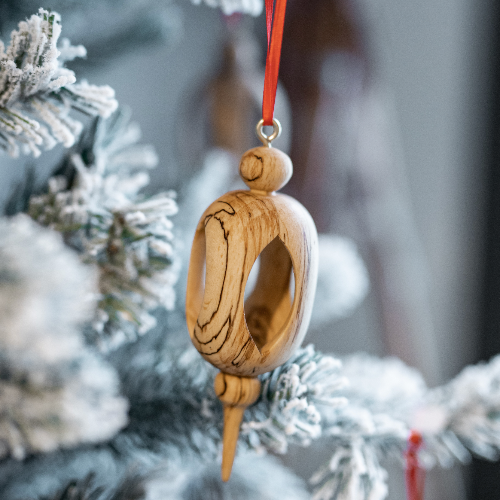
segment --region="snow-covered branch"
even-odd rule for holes
[[[85,48],[81,46],[71,46],[68,40],[62,40],[59,49],[57,43],[61,33],[60,15],[40,8],[39,13],[19,23],[18,30],[13,30],[8,48],[0,41],[0,146],[13,156],[17,156],[21,152],[30,152],[35,156],[40,155],[42,149],[50,149],[60,142],[67,148],[74,144],[82,129],[82,123],[69,116],[71,109],[77,109],[89,115],[109,116],[118,106],[111,87],[90,85],[86,82],[77,83],[74,72],[63,66],[65,62],[74,58],[85,56]]]
[[[59,174],[50,179],[48,193],[31,197],[29,214],[38,222],[62,233],[66,242],[81,253],[82,260],[87,263],[96,263],[100,269],[99,284],[101,295],[92,330],[87,331],[89,338],[103,348],[115,348],[125,341],[129,341],[150,330],[155,321],[148,311],[157,307],[173,308],[175,296],[173,287],[177,277],[176,267],[174,263],[172,223],[169,217],[178,212],[173,192],[160,193],[151,197],[146,197],[139,192],[150,181],[146,170],[156,166],[157,158],[151,147],[137,144],[140,134],[137,126],[129,121],[128,112],[120,110],[107,120],[97,120],[92,128],[69,154]]]
[[[118,395],[118,378],[112,367],[85,348],[79,328],[81,322],[88,319],[95,307],[96,277],[94,270],[80,263],[76,254],[65,246],[57,233],[40,227],[23,214],[10,219],[0,219],[0,363],[0,459],[10,455],[18,459],[35,452],[45,452],[82,443],[97,442],[111,438],[126,422],[127,402]]]
[[[322,407],[322,436],[330,438],[333,454],[331,459],[311,480],[316,487],[314,500],[322,500],[355,498],[382,500],[387,495],[386,475],[381,463],[389,459],[402,464],[410,430],[415,429],[423,435],[424,444],[419,456],[422,467],[430,468],[436,465],[449,467],[456,463],[467,463],[473,455],[492,460],[498,459],[500,449],[500,357],[493,358],[490,362],[468,367],[453,380],[444,386],[429,390],[419,372],[395,358],[380,359],[363,353],[345,358],[342,373],[349,381],[349,386],[340,393],[348,399],[348,404],[337,409]]]

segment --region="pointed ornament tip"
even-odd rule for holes
[[[217,396],[223,404],[224,408],[223,453],[222,460],[222,479],[225,483],[229,480],[231,473],[235,455],[241,422],[246,408],[257,400],[260,394],[261,383],[257,378],[241,377],[221,372],[216,376],[214,383],[214,388]]]

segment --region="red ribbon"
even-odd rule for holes
[[[425,471],[420,467],[418,459],[418,452],[424,442],[421,435],[419,432],[412,430],[408,439],[408,447],[405,454],[406,458],[406,478],[407,500],[423,500],[424,489]]]
[[[276,0],[276,4],[274,7],[274,0],[265,0],[267,32],[268,45],[264,85],[263,104],[262,111],[263,115],[264,125],[273,125],[273,120],[278,78],[280,60],[286,7],[286,0]]]

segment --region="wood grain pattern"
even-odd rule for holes
[[[317,237],[313,222],[306,210],[294,199],[282,194],[267,195],[242,190],[227,193],[211,205],[204,213],[197,228],[192,249],[188,279],[186,302],[187,323],[193,344],[206,360],[226,373],[244,376],[256,376],[271,370],[284,363],[301,343],[307,330],[313,303],[317,277]],[[249,273],[258,256],[275,238],[279,238],[288,252],[293,266],[295,281],[294,301],[284,325],[277,331],[272,328],[253,339],[246,324],[244,310],[244,292]],[[267,316],[268,325],[282,324],[280,304],[290,300],[287,283],[290,278],[290,267],[271,264],[281,260],[271,252],[267,260],[264,253],[256,289],[248,300],[254,310],[261,306],[261,316]],[[206,262],[205,283],[203,285],[203,268]],[[275,297],[268,301],[266,297]]]
[[[236,450],[240,425],[246,407],[254,403],[259,398],[261,385],[257,378],[240,377],[226,374],[221,372],[216,377],[214,383],[214,387],[216,394],[224,406],[223,458],[222,459],[222,478],[224,482],[229,480]]]
[[[203,214],[197,227],[191,253],[186,296],[186,319],[192,342],[203,357],[222,371],[215,379],[215,392],[224,405],[224,422],[222,474],[224,482],[229,479],[244,409],[258,398],[261,383],[255,377],[269,371],[286,362],[302,341],[306,333],[312,309],[317,278],[318,243],[316,230],[310,215],[302,205],[291,197],[273,192],[288,182],[292,172],[291,160],[283,153],[272,148],[260,147],[248,151],[242,158],[239,171],[250,190],[240,190],[227,193],[211,204]],[[244,303],[245,289],[251,269],[260,255],[260,266],[255,288]],[[292,270],[295,282],[293,295],[290,289]]]
[[[242,157],[239,168],[240,175],[247,186],[253,191],[272,192],[277,191],[287,184],[291,177],[293,172],[293,168],[292,163],[288,155],[277,149],[268,147],[258,147],[247,151]]]

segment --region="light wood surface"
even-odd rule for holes
[[[292,198],[285,195],[252,190],[241,190],[227,193],[210,205],[201,218],[195,234],[189,267],[186,301],[187,325],[194,345],[206,360],[226,373],[244,376],[255,376],[269,371],[284,363],[301,343],[307,330],[312,308],[317,277],[317,236],[313,221],[302,205]],[[253,339],[245,320],[244,295],[247,279],[254,263],[262,252],[262,261],[256,289],[248,301],[252,322],[257,316],[264,326]],[[289,254],[295,278],[294,300],[291,304],[288,285],[291,270],[284,257]],[[255,148],[258,155],[264,155],[270,148]]]
[[[285,186],[292,176],[293,170],[292,163],[288,155],[277,149],[269,147],[258,147],[250,150],[245,153],[241,159],[239,169],[240,175],[245,183],[250,189],[265,192],[273,192],[278,190]]]
[[[227,374],[221,372],[216,377],[214,383],[214,387],[216,394],[223,404],[224,408],[223,454],[222,463],[222,477],[223,481],[228,481],[230,477],[238,439],[239,430],[245,408],[253,403],[259,398],[261,385],[257,378],[240,377]]]
[[[186,311],[187,323],[192,342],[203,357],[223,372],[216,381],[216,392],[224,405],[223,476],[227,481],[231,471],[241,419],[245,407],[257,399],[259,390],[254,378],[283,364],[301,344],[308,328],[317,280],[317,233],[310,215],[302,205],[291,197],[273,192],[288,182],[292,171],[291,162],[285,154],[272,148],[258,147],[244,154],[240,166],[240,174],[251,189],[228,192],[210,205],[202,216],[196,230],[191,253],[186,298]],[[245,289],[250,272],[259,255],[260,266],[255,288],[245,302]],[[292,273],[295,281],[293,292],[290,285]],[[249,399],[241,395],[252,394]]]

